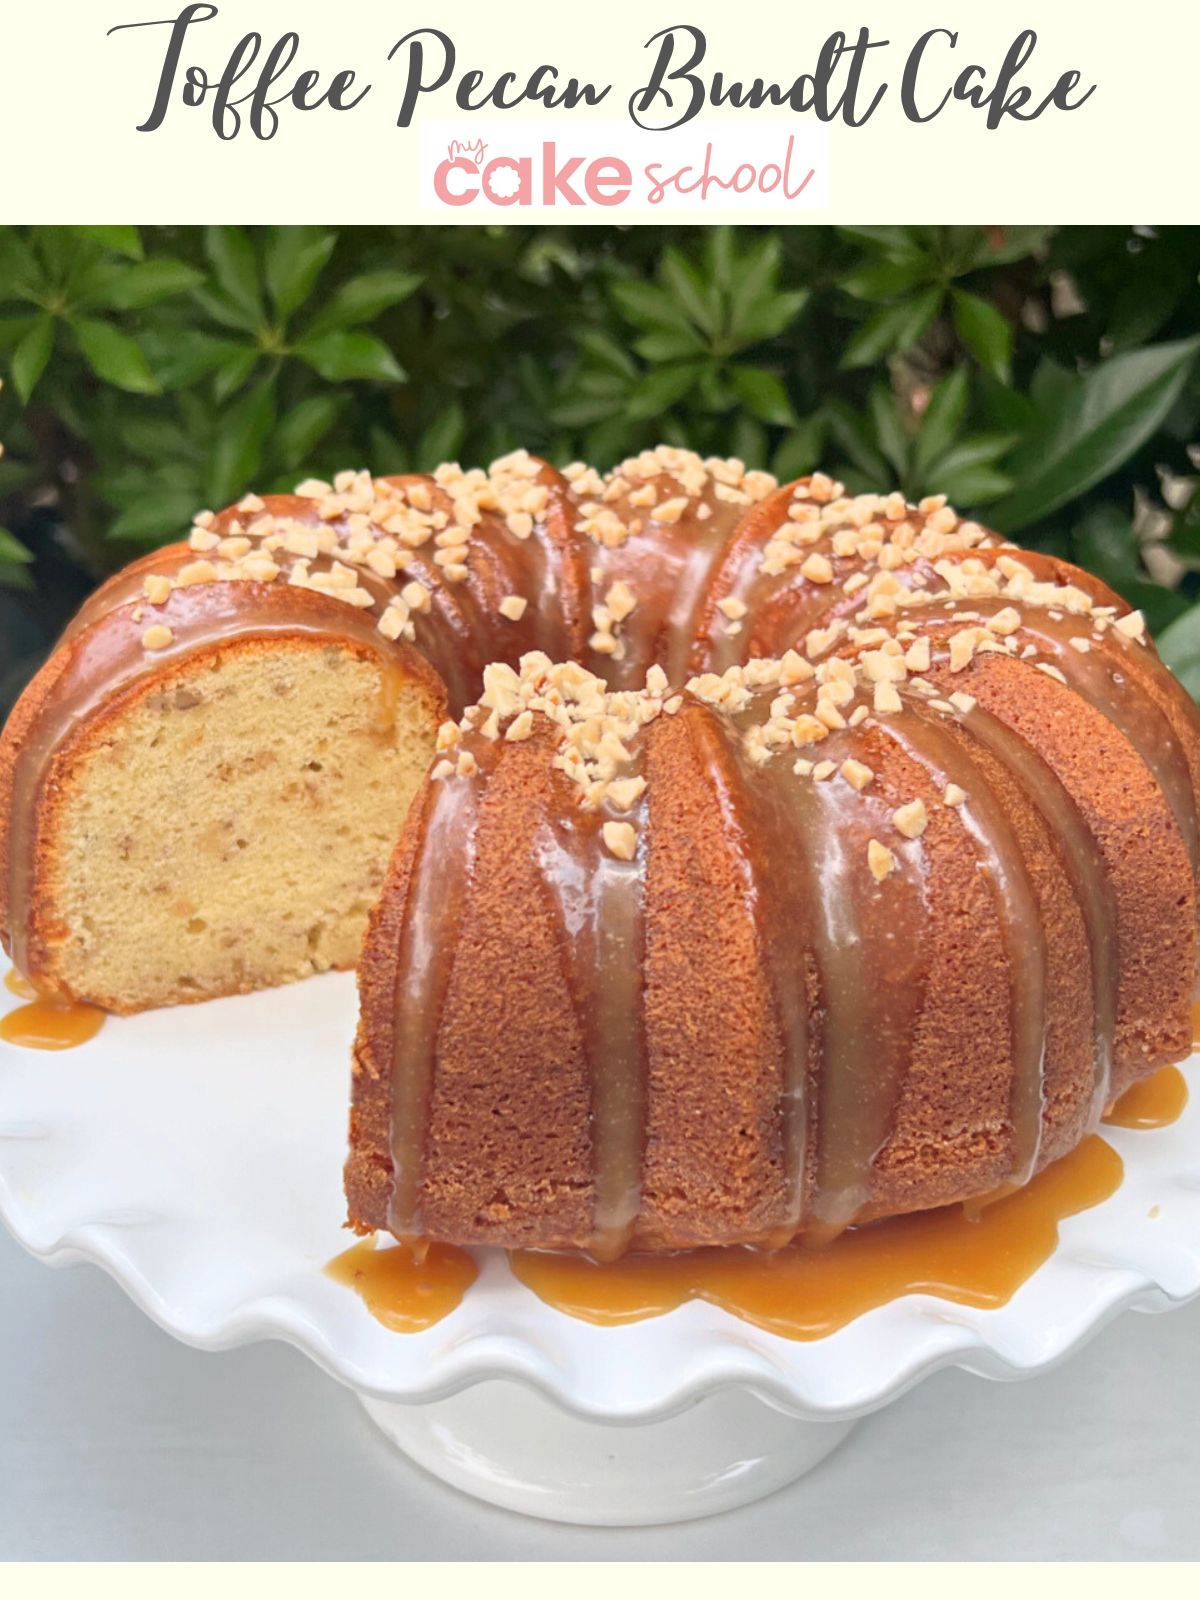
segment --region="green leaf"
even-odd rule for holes
[[[759,303],[773,296],[779,269],[781,253],[778,239],[769,234],[740,261],[730,291],[730,331],[735,339],[742,337],[744,327]]]
[[[979,267],[992,267],[1039,255],[1054,229],[1044,226],[1005,226],[980,230],[981,239],[973,258],[973,265]]]
[[[1006,465],[1020,487],[991,511],[990,520],[998,532],[1012,533],[1042,518],[1116,471],[1162,424],[1182,391],[1200,345],[1200,337],[1114,355],[1066,388],[1057,383],[1058,415],[1042,417],[1043,425]]]
[[[614,283],[611,294],[627,320],[652,331],[662,328],[673,328],[689,332],[690,326],[686,313],[676,300],[661,287],[644,282],[631,280]]]
[[[277,313],[284,320],[307,301],[321,273],[332,255],[338,236],[335,231],[311,226],[273,228],[265,251],[264,272],[266,284]]]
[[[440,463],[455,459],[460,452],[466,430],[466,416],[459,401],[452,401],[433,421],[422,435],[417,447],[417,459],[423,470],[431,470]]]
[[[259,313],[242,307],[221,290],[204,286],[195,290],[193,298],[197,304],[210,318],[221,326],[238,332],[259,334],[263,322]]]
[[[5,528],[0,525],[0,563],[9,563],[24,564],[31,563],[34,559],[32,553],[22,544]]]
[[[14,384],[20,398],[24,404],[28,403],[45,369],[53,349],[56,333],[55,319],[48,314],[37,318],[33,325],[20,341],[13,353],[11,367]]]
[[[625,413],[631,420],[656,417],[676,402],[696,384],[699,374],[695,363],[682,363],[653,369],[644,375],[635,386],[626,405]]]
[[[254,247],[248,235],[241,228],[210,226],[205,233],[205,247],[219,286],[230,303],[255,325],[261,320],[263,313],[258,266]]]
[[[1200,605],[1195,605],[1175,620],[1158,636],[1157,645],[1161,656],[1194,699],[1200,699]]]
[[[144,251],[139,231],[135,226],[111,225],[76,226],[75,232],[98,242],[106,248],[135,261],[143,260]]]
[[[956,332],[965,347],[982,366],[1006,384],[1010,379],[1013,342],[1013,331],[1009,322],[990,302],[960,289],[953,289],[951,295],[953,320]]]
[[[623,392],[609,396],[581,397],[566,400],[556,405],[553,411],[553,420],[562,426],[571,428],[586,427],[613,417],[616,412],[624,410],[624,397]],[[620,454],[620,448],[615,453]]]
[[[122,419],[121,433],[123,442],[129,452],[149,462],[158,463],[173,457],[185,457],[196,458],[196,442],[175,417],[167,413],[163,407],[155,406],[144,415],[133,415]]]
[[[890,301],[908,293],[928,281],[933,271],[932,265],[923,255],[895,261],[877,261],[839,280],[838,287],[853,297],[871,301]]]
[[[15,564],[10,565],[0,561],[0,587],[24,591],[31,591],[35,587],[27,567]]]
[[[88,302],[119,311],[144,308],[194,288],[203,282],[203,273],[183,262],[166,258],[158,258],[137,263],[118,272],[97,292],[88,296]]]
[[[727,224],[709,229],[707,241],[708,276],[718,290],[729,292],[733,287],[736,259],[733,231]]]
[[[764,426],[749,415],[743,414],[736,419],[730,443],[731,453],[753,471],[765,468],[767,456],[767,436]]]
[[[809,300],[809,290],[798,290],[775,294],[760,300],[749,308],[737,320],[737,341],[742,347],[776,337],[794,322]]]
[[[252,486],[261,469],[265,444],[274,427],[276,408],[274,380],[268,379],[247,392],[219,418],[210,454],[207,498],[216,508],[230,503]]]
[[[892,352],[909,349],[919,341],[936,315],[942,300],[942,288],[935,286],[898,305],[887,307],[876,313],[861,326],[847,343],[840,364],[845,369],[853,369],[873,364]]]
[[[682,329],[664,329],[644,335],[635,341],[634,348],[644,359],[653,362],[673,361],[703,355],[705,347],[701,334],[695,328]]]
[[[334,425],[343,406],[344,397],[335,393],[326,393],[309,397],[289,409],[277,428],[274,440],[274,454],[285,469],[295,470],[309,460],[311,453]]]
[[[192,387],[243,346],[192,328],[152,327],[141,336],[141,345],[151,369],[163,390],[170,391]]]
[[[0,233],[0,299],[17,298],[29,299],[42,282],[43,273],[34,254],[24,239],[11,228],[5,228]]]
[[[922,417],[913,452],[913,469],[921,479],[931,463],[946,451],[957,436],[965,418],[969,397],[969,381],[966,366],[959,366],[934,388]]]
[[[831,436],[845,453],[852,465],[856,467],[878,488],[892,477],[887,461],[876,446],[862,417],[843,401],[836,399],[827,403],[826,412]]]
[[[625,349],[607,334],[597,329],[587,329],[579,335],[579,344],[601,364],[615,373],[631,379],[636,378],[638,371],[637,366]]]
[[[826,434],[826,419],[820,411],[801,421],[787,436],[776,451],[771,469],[782,484],[812,471],[819,465],[823,454]]]
[[[362,274],[341,285],[318,312],[304,334],[306,339],[328,331],[344,329],[372,321],[385,310],[406,299],[420,286],[422,279],[418,273],[390,270]]]
[[[218,406],[222,405],[244,386],[258,364],[260,353],[256,346],[242,346],[231,344],[221,359],[213,378],[212,391],[214,400]]]
[[[1072,530],[1071,558],[1099,577],[1124,598],[1129,605],[1142,610],[1152,631],[1157,634],[1188,609],[1190,602],[1183,594],[1163,587],[1149,579],[1142,561],[1140,548],[1129,513],[1112,504],[1101,504],[1091,508]]]
[[[714,293],[691,264],[678,250],[671,248],[664,253],[659,270],[665,288],[676,299],[692,322],[711,339],[719,331],[721,311],[719,294]]]
[[[0,318],[0,350],[8,350],[14,348],[33,327],[37,318],[31,315]]]
[[[904,226],[876,226],[855,225],[839,227],[837,231],[841,235],[864,242],[893,259],[925,255],[925,248],[920,238],[912,228]]]
[[[114,520],[106,533],[109,539],[156,545],[178,537],[188,526],[198,507],[197,491],[190,487],[169,489],[147,490],[144,485],[136,500]]]
[[[796,420],[786,388],[777,375],[765,369],[753,366],[739,365],[730,370],[729,377],[738,398],[751,414],[762,422],[789,427]]]
[[[988,465],[964,466],[955,472],[940,472],[937,480],[938,492],[943,493],[958,507],[978,506],[992,501],[1012,490],[1014,479]]]
[[[1015,435],[998,433],[979,433],[966,438],[953,445],[932,463],[929,472],[933,492],[941,492],[941,479],[977,466],[994,464],[1008,453],[1017,441]]]
[[[374,336],[360,331],[329,332],[316,338],[309,338],[297,344],[294,353],[330,381],[372,379],[388,382],[402,382],[405,374],[392,353],[382,341]]]
[[[879,448],[893,469],[897,479],[902,479],[906,473],[909,453],[909,441],[896,399],[892,393],[881,384],[874,384],[868,398],[870,414]]]
[[[160,392],[160,388],[139,345],[109,322],[82,318],[74,321],[72,325],[85,359],[98,377],[120,389],[134,393],[151,394]]]

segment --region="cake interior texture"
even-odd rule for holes
[[[86,728],[40,821],[38,846],[50,873],[42,894],[54,920],[38,930],[48,950],[51,974],[64,991],[94,998],[118,1012],[258,989],[355,963],[404,811],[430,760],[437,709],[426,688],[359,650],[324,639],[250,640],[225,643],[137,686]]]

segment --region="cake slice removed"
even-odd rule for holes
[[[415,652],[386,641],[336,602],[292,592],[284,615],[279,592],[238,584],[177,591],[168,606],[136,620],[125,606],[67,642],[25,693],[0,744],[0,815],[11,824],[0,836],[0,910],[14,962],[43,992],[123,1012],[259,989],[357,962],[365,926],[410,798],[428,765],[444,703],[440,682]],[[227,626],[213,621],[222,588],[231,607]]]

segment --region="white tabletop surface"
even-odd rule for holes
[[[269,1344],[213,1356],[186,1349],[152,1326],[98,1270],[86,1266],[51,1272],[0,1232],[0,1559],[1162,1559],[1200,1558],[1200,1304],[1162,1316],[1126,1315],[1059,1371],[1035,1381],[1001,1386],[953,1371],[935,1377],[860,1427],[814,1475],[754,1506],[700,1523],[645,1530],[590,1530],[536,1522],[478,1504],[431,1480],[393,1451],[348,1393],[289,1349]]]

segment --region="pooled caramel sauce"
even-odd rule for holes
[[[1106,1124],[1135,1129],[1152,1129],[1165,1127],[1177,1121],[1187,1104],[1189,1092],[1187,1083],[1177,1066],[1168,1066],[1127,1090],[1106,1113],[1103,1120]]]
[[[33,1000],[38,998],[38,992],[32,983],[13,967],[4,977],[4,986],[9,992],[24,1000]]]
[[[1022,1189],[985,1208],[973,1222],[956,1206],[848,1230],[823,1249],[793,1245],[773,1254],[737,1247],[706,1249],[663,1256],[631,1256],[604,1266],[582,1256],[524,1251],[510,1253],[514,1275],[547,1304],[574,1317],[600,1325],[618,1325],[662,1315],[693,1299],[702,1299],[779,1336],[796,1340],[815,1340],[835,1332],[865,1312],[906,1294],[922,1292],[963,1305],[985,1308],[1001,1307],[1054,1251],[1062,1219],[1095,1206],[1116,1192],[1124,1173],[1121,1158],[1103,1139],[1093,1136]]]
[[[82,1003],[59,1004],[43,999],[37,999],[10,1012],[0,1018],[0,1039],[22,1047],[49,1050],[69,1049],[84,1044],[98,1033],[107,1015],[101,1008]],[[23,992],[6,980],[6,985],[16,993]]]
[[[479,1270],[471,1256],[456,1247],[434,1243],[422,1249],[399,1244],[378,1248],[372,1237],[354,1245],[329,1263],[325,1270],[333,1280],[354,1289],[372,1315],[391,1331],[407,1333],[423,1331],[456,1309]]]

